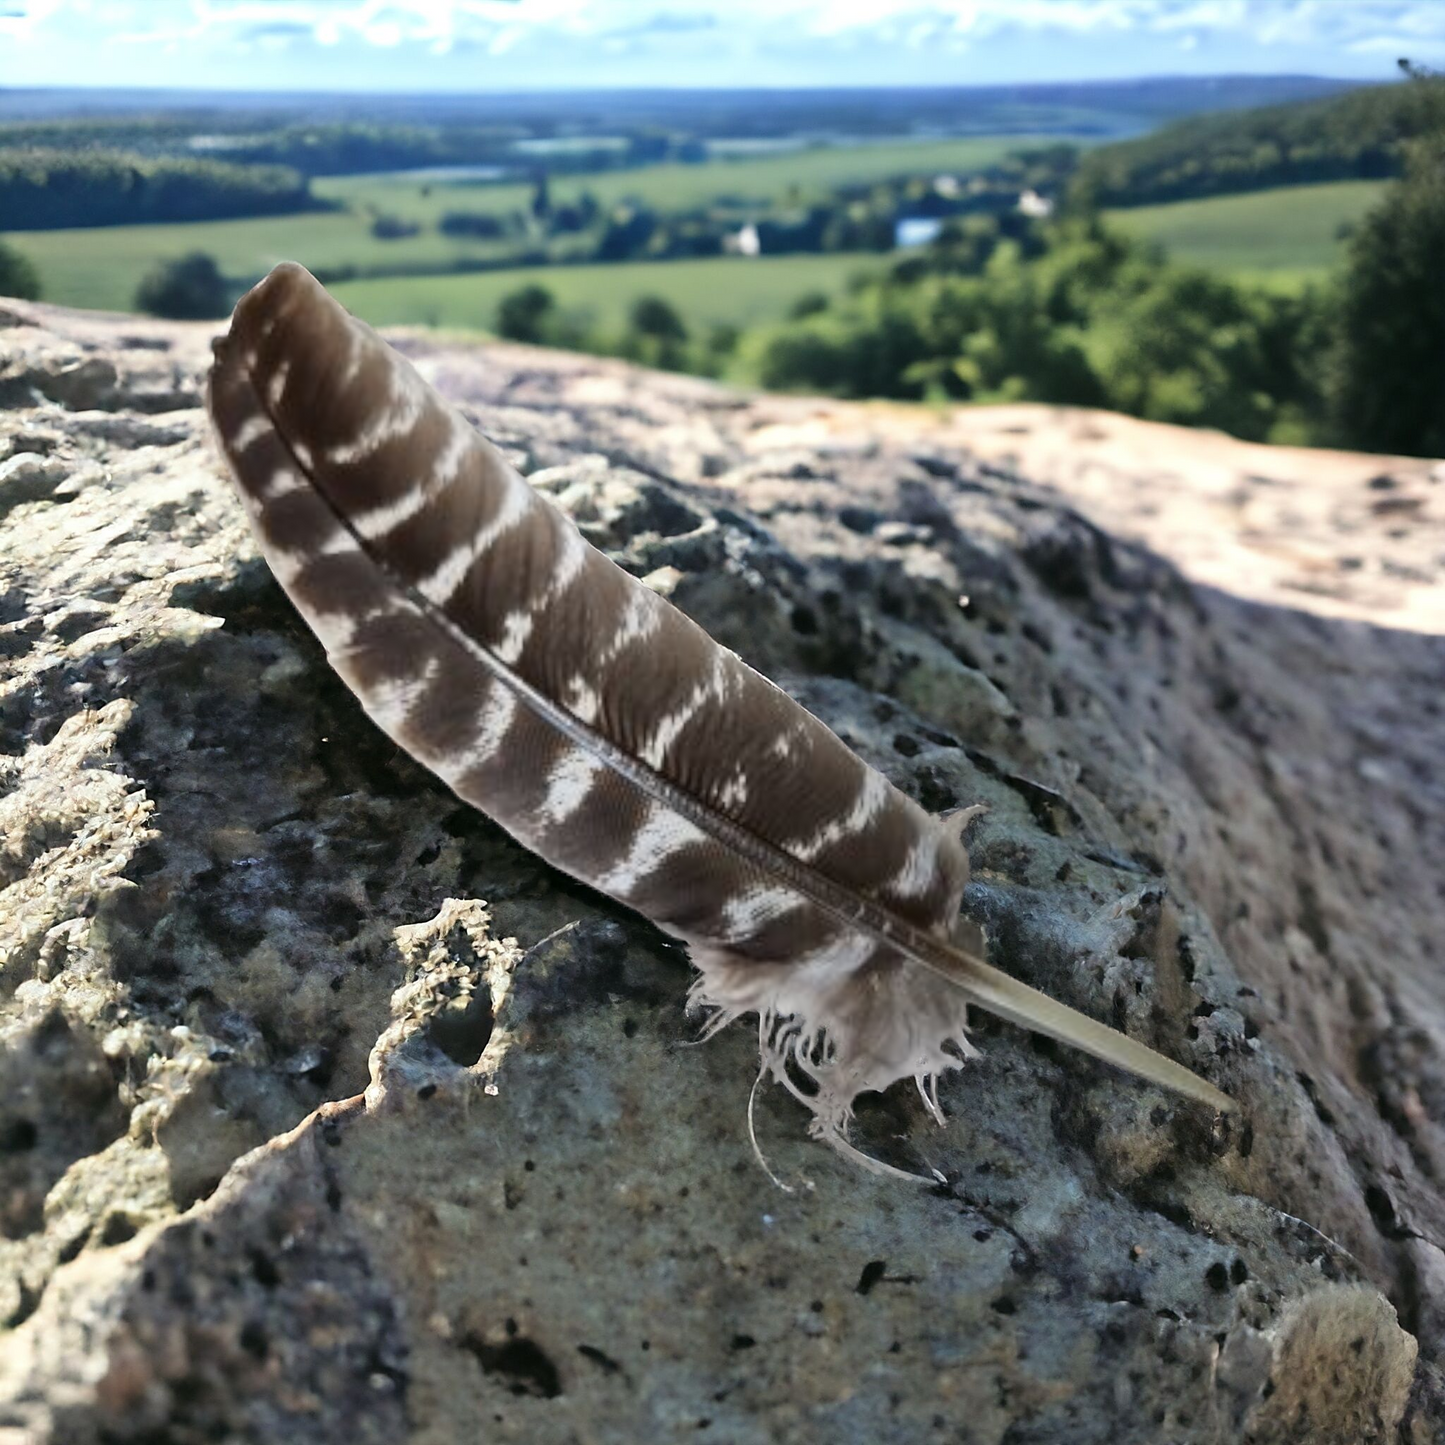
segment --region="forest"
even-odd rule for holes
[[[1347,179],[1375,179],[1401,173],[1410,141],[1438,126],[1445,80],[1418,73],[1414,83],[1361,87],[1338,96],[1181,119],[1141,137],[1100,147],[1085,154],[1071,185],[1075,201],[1099,207],[1142,205],[1263,188]]]
[[[289,213],[320,206],[298,171],[280,166],[238,165],[205,159],[153,158],[107,150],[13,149],[0,149],[0,215],[5,229],[13,231],[45,230],[69,227],[187,221]]]

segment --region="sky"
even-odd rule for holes
[[[109,86],[419,92],[630,86],[978,85],[1187,74],[1286,73],[1388,79],[1400,55],[1428,65],[1445,65],[1445,0],[0,0],[0,86]]]

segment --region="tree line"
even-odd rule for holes
[[[159,160],[217,159],[231,164],[285,166],[311,177],[450,167],[489,167],[522,173],[537,160],[526,148],[529,142],[554,140],[550,134],[521,135],[517,125],[460,122],[441,125],[356,121],[305,122],[267,117],[239,119],[232,113],[129,118],[73,118],[0,124],[0,150],[119,152]],[[673,161],[702,162],[709,158],[705,143],[693,136],[644,126],[606,143],[572,145],[545,154],[548,168],[556,173],[604,170]]]
[[[1407,82],[1359,88],[1324,99],[1193,117],[1171,123],[1146,136],[1093,149],[1082,157],[1070,191],[1075,204],[1096,207],[1133,206],[1302,183],[1394,177],[1404,171],[1411,143],[1435,129],[1445,98],[1445,80],[1407,67]]]
[[[207,220],[288,213],[320,207],[305,178],[297,170],[279,166],[239,165],[205,159],[147,157],[113,150],[0,149],[0,213],[4,229],[15,231]]]

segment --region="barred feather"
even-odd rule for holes
[[[402,747],[548,862],[634,908],[689,945],[699,972],[693,995],[723,1022],[754,1011],[761,1018],[766,1066],[791,1087],[790,1069],[811,1076],[815,1132],[841,1146],[854,1097],[908,1077],[927,1083],[965,1054],[969,1003],[1082,1048],[1223,1110],[1230,1101],[1182,1067],[1023,985],[950,942],[969,868],[956,825],[933,818],[850,751],[825,725],[594,548],[398,355],[341,308],[302,267],[285,264],[244,297],[215,356],[208,401],[216,432],[272,570],[370,716]]]

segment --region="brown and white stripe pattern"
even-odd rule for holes
[[[796,703],[595,549],[389,347],[337,305],[303,268],[283,264],[242,300],[217,351],[209,391],[210,415],[270,566],[369,715],[404,748],[552,864],[628,904],[690,944],[701,974],[694,994],[728,1018],[754,1010],[763,1018],[780,1078],[790,1058],[820,1085],[808,1098],[822,1133],[839,1140],[855,1094],[957,1065],[969,1001],[1030,1023],[1219,1104],[1223,1097],[1184,1070],[1037,994],[947,943],[969,868],[955,829],[923,812]]]

